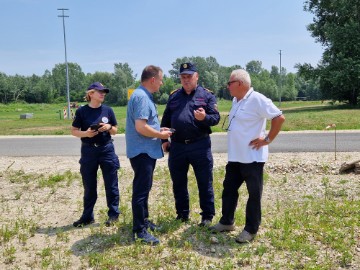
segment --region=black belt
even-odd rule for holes
[[[186,144],[190,144],[198,141],[205,138],[209,137],[209,134],[203,134],[205,135],[195,138],[194,138],[183,140],[172,140],[173,142]]]
[[[82,142],[82,146],[88,146],[99,147],[104,146],[108,144],[113,142],[113,139],[110,140],[104,143],[90,143]]]

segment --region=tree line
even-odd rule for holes
[[[226,86],[228,79],[232,70],[239,68],[244,68],[250,73],[252,80],[252,84],[255,89],[273,100],[294,100],[298,97],[310,100],[317,100],[321,98],[321,94],[316,80],[310,79],[306,80],[296,74],[291,73],[287,73],[285,67],[280,71],[278,67],[272,66],[270,71],[263,68],[261,61],[250,61],[245,67],[237,66],[226,67],[220,65],[214,57],[186,57],[177,59],[172,64],[172,68],[164,78],[160,93],[155,94],[155,101],[160,104],[165,104],[171,92],[181,86],[178,75],[178,71],[181,63],[186,62],[192,62],[196,63],[199,74],[199,84],[211,90],[220,99],[231,99]],[[42,76],[33,75],[31,76],[21,76],[21,75],[9,76],[0,72],[0,101],[5,104],[15,102],[38,103],[57,103],[66,102],[67,89],[66,88],[66,66],[63,62],[55,65],[51,71],[46,70]],[[85,74],[77,63],[68,63],[69,75],[69,85],[70,101],[75,102],[82,102],[86,89],[92,82],[97,81],[101,82],[111,90],[106,99],[107,103],[112,105],[123,106],[127,104],[127,95],[128,89],[135,88],[140,84],[128,63],[115,63],[113,72],[99,72]]]
[[[320,90],[324,99],[329,99],[341,101],[345,101],[354,106],[358,104],[360,91],[360,0],[308,0],[304,2],[304,10],[314,15],[313,23],[309,24],[307,28],[316,42],[320,43],[324,49],[323,55],[319,64],[315,67],[309,64],[297,64],[298,74],[305,79],[314,79],[318,80]]]

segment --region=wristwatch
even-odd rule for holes
[[[268,135],[266,135],[264,139],[266,141],[264,142],[270,143],[271,141]]]

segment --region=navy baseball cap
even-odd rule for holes
[[[93,83],[89,86],[87,90],[92,90],[92,89],[100,91],[104,91],[105,93],[109,93],[109,89],[104,87],[100,82],[95,82]]]
[[[192,63],[184,63],[180,65],[180,74],[179,72],[180,76],[182,74],[193,74],[198,71],[197,70],[196,65]]]

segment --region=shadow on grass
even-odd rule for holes
[[[116,246],[129,246],[135,243],[134,242],[132,236],[132,224],[118,224],[117,232],[113,233],[109,233],[105,231],[99,232],[95,232],[85,238],[75,242],[72,246],[71,250],[75,256],[81,256],[88,255],[94,253],[104,253],[108,250]]]
[[[132,238],[132,225],[117,222],[113,225],[118,228],[114,234],[114,230],[109,231],[109,229],[100,223],[96,223],[82,227],[75,227],[71,224],[57,227],[39,228],[35,231],[40,234],[44,234],[50,236],[56,236],[62,233],[67,232],[76,233],[77,230],[79,234],[90,234],[90,235],[80,240],[73,243],[71,250],[75,256],[81,256],[90,254],[95,252],[102,253],[111,248],[115,246],[127,246],[133,244],[134,242]],[[83,232],[84,229],[91,230],[87,232]]]
[[[226,258],[233,257],[240,247],[247,245],[248,244],[239,244],[235,242],[235,237],[238,232],[234,232],[214,233],[210,231],[207,227],[200,227],[196,224],[192,222],[186,223],[181,223],[180,221],[176,221],[175,224],[178,229],[179,227],[179,234],[170,234],[166,244],[171,248],[183,250],[181,251],[186,252],[186,250],[191,250],[199,254],[199,255],[211,258],[222,259]],[[184,226],[185,227],[182,231],[180,228]]]
[[[40,234],[45,234],[49,236],[54,236],[58,234],[60,232],[66,232],[79,229],[81,228],[76,228],[71,224],[62,226],[59,227],[55,227],[39,228],[35,231]],[[99,226],[99,224],[95,224],[97,223],[90,225],[92,226]],[[86,227],[88,227],[87,225]]]

